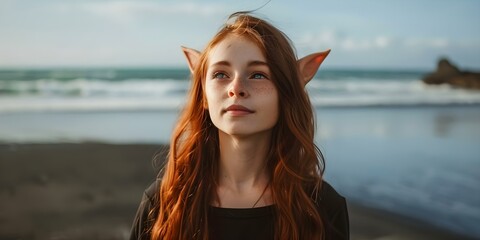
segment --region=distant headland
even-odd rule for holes
[[[427,84],[448,84],[453,87],[469,89],[480,90],[480,73],[478,72],[462,71],[456,66],[449,62],[447,59],[444,58],[439,60],[436,71],[432,73],[428,74],[423,77],[423,82]]]

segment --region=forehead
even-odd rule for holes
[[[266,59],[262,50],[255,42],[245,37],[240,36],[230,35],[225,38],[215,45],[209,52],[208,57],[210,63],[214,63],[220,61],[262,61],[266,62]]]

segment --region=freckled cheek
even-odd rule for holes
[[[255,94],[260,95],[269,95],[276,94],[276,87],[271,84],[260,84],[257,86],[252,86],[252,90]]]
[[[271,94],[275,93],[275,88],[269,87],[264,87],[260,88],[254,88],[252,89],[255,94],[258,95],[273,95]]]
[[[263,107],[267,107],[269,109],[273,111],[271,115],[272,116],[277,114],[279,101],[278,97],[278,93],[275,86],[272,84],[263,84],[265,85],[252,87],[251,91],[252,91],[254,96],[258,97],[260,102],[262,103]]]

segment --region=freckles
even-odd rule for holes
[[[275,92],[275,87],[271,86],[273,87],[256,87],[252,89],[255,93],[255,94],[264,95],[270,95]]]
[[[269,95],[276,94],[277,92],[277,90],[274,84],[268,81],[264,81],[260,82],[255,82],[257,83],[250,85],[252,93],[256,94],[257,95]]]

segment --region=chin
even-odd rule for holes
[[[223,132],[227,135],[238,137],[243,137],[254,136],[254,135],[270,133],[272,129],[270,128],[261,129],[243,128],[234,128],[230,129],[224,129],[226,130],[218,129]]]

